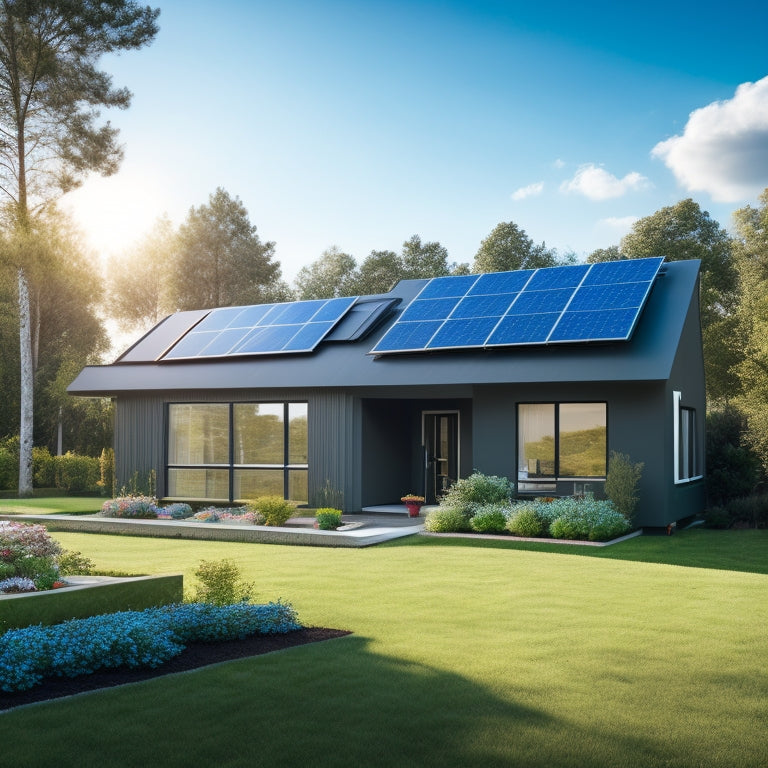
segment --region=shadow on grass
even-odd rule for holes
[[[512,671],[492,688],[471,679],[471,670],[462,673],[371,652],[367,638],[353,636],[329,643],[321,643],[125,687],[7,713],[0,723],[18,736],[4,747],[4,759],[9,765],[42,766],[81,766],[82,755],[88,755],[91,766],[160,765],[171,768],[193,765],[252,766],[446,766],[609,767],[634,764],[639,754],[645,767],[679,764],[669,758],[685,754],[686,745],[628,735],[609,713],[607,702],[598,702],[593,713],[577,721],[548,714],[543,707],[562,710],[556,690],[517,691]],[[524,698],[541,702],[541,709],[519,702]],[[24,733],[35,742],[25,744]]]
[[[457,538],[442,538],[438,536],[415,536],[387,543],[379,546],[453,546],[519,550],[664,564],[702,568],[768,574],[768,530],[713,530],[698,527],[678,532],[671,536],[659,535],[644,535],[611,546],[599,548],[586,546],[517,541],[513,538],[494,540],[474,538],[470,535]]]

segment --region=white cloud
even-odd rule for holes
[[[552,163],[552,167],[556,169],[561,169],[565,166],[565,162],[562,159],[558,158]]]
[[[737,89],[732,99],[714,102],[691,113],[682,135],[674,136],[657,144],[652,151],[652,156],[661,158],[672,171],[680,184],[690,191],[706,191],[716,202],[737,202],[756,195],[768,184],[768,76],[754,83],[743,83]]]
[[[603,168],[594,164],[588,164],[580,167],[574,177],[570,180],[562,183],[560,188],[562,192],[567,193],[575,192],[583,195],[592,200],[604,200],[621,197],[629,191],[640,190],[650,186],[649,179],[636,172],[631,172],[620,179],[610,173]]]
[[[544,187],[544,182],[536,182],[516,190],[512,195],[512,199],[518,201],[526,198],[540,195],[543,191]]]

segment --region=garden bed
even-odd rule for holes
[[[64,577],[69,587],[60,589],[24,593],[0,595],[0,626],[2,630],[39,624],[50,625],[73,618],[82,618],[124,610],[142,610],[146,608],[180,602],[183,597],[183,576],[179,574],[158,576],[117,577],[97,576],[72,576]]]

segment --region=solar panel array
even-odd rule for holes
[[[165,360],[172,360],[230,356],[311,352],[355,303],[357,297],[351,297],[214,309],[199,323],[177,341],[161,358]]]
[[[664,258],[640,259],[484,274],[441,277],[430,280],[370,352],[377,354],[472,348],[489,348],[519,345],[626,340],[630,338]]]

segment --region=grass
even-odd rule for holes
[[[313,548],[56,533],[63,546],[91,557],[100,569],[161,573],[183,571],[188,580],[200,560],[231,558],[239,562],[246,580],[255,582],[258,599],[290,599],[306,624],[352,629],[351,637],[0,714],[4,763],[28,766],[296,766],[490,766],[722,768],[764,766],[766,750],[768,579],[764,571],[768,550],[766,532],[685,531],[672,537],[644,537],[602,550],[534,550],[522,545],[419,537],[362,550]],[[724,568],[742,549],[751,565],[740,572]]]
[[[0,499],[0,514],[91,514],[99,511],[105,499],[99,496],[87,497],[62,496],[40,497],[34,496],[30,498],[18,499]]]

